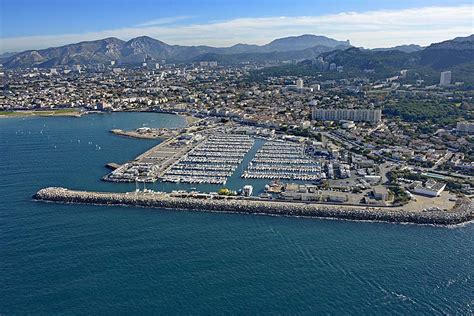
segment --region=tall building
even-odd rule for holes
[[[449,86],[451,83],[451,71],[443,71],[445,72],[441,72],[440,77],[440,86]]]
[[[297,79],[296,82],[296,88],[301,89],[303,88],[304,84],[303,85],[303,80],[301,79]]]
[[[322,109],[314,107],[312,109],[312,117],[314,120],[329,121],[335,121],[346,120],[358,122],[369,122],[373,123],[381,121],[381,109]]]

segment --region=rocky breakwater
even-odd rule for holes
[[[33,197],[37,200],[55,202],[88,204],[136,206],[185,210],[204,210],[216,212],[235,212],[240,213],[311,217],[333,218],[353,220],[383,221],[391,222],[425,224],[446,225],[454,225],[474,220],[473,202],[467,199],[458,202],[451,211],[443,211],[417,212],[405,210],[396,210],[388,208],[360,207],[353,207],[337,205],[326,205],[283,202],[236,199],[229,200],[186,198],[172,197],[165,193],[145,193],[141,192],[117,193],[78,191],[52,187],[39,190]]]

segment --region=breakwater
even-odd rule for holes
[[[205,199],[172,197],[166,193],[150,193],[138,192],[120,193],[80,191],[52,187],[39,190],[34,196],[36,200],[67,203],[110,205],[121,205],[186,210],[200,210],[218,212],[232,212],[254,214],[262,214],[286,216],[316,217],[355,220],[380,221],[406,223],[446,225],[454,225],[474,220],[473,204],[471,200],[460,200],[451,211],[421,211],[415,212],[407,210],[392,210],[388,208],[374,207],[351,207],[339,205],[325,205],[284,202],[237,199],[228,200],[222,199]]]

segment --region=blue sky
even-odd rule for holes
[[[282,0],[264,1],[234,0],[202,0],[198,1],[158,0],[0,0],[0,51],[14,51],[60,45],[83,40],[91,40],[110,36],[114,36],[125,40],[138,35],[148,35],[173,44],[226,46],[241,42],[261,44],[278,37],[308,33],[325,35],[343,40],[349,39],[354,45],[368,47],[380,47],[406,43],[430,44],[430,42],[473,33],[473,1],[446,1],[368,0],[364,1]]]

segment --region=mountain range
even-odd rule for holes
[[[340,65],[362,69],[376,69],[381,67],[398,69],[418,67],[427,67],[434,70],[441,70],[460,65],[474,63],[474,34],[467,37],[459,37],[454,39],[432,44],[422,49],[411,51],[397,47],[391,50],[366,50],[354,47],[341,51],[334,51],[320,54],[326,60]]]
[[[212,60],[224,60],[223,55],[234,55],[229,60],[251,59],[255,58],[264,60],[270,58],[287,59],[294,55],[303,58],[309,58],[324,52],[351,47],[349,41],[338,41],[327,37],[306,34],[300,36],[281,38],[261,46],[257,45],[239,44],[229,47],[191,46],[171,45],[147,36],[142,36],[125,41],[115,38],[109,38],[92,41],[88,41],[57,47],[38,50],[30,50],[6,57],[2,61],[4,66],[8,68],[27,67],[51,67],[63,65],[109,63],[114,60],[124,64],[139,64],[146,60],[153,60],[160,61],[164,59],[168,62],[184,62],[214,59]]]
[[[460,37],[424,47],[416,45],[403,45],[390,48],[366,49],[353,47],[348,41],[340,41],[323,36],[305,34],[300,36],[295,36],[276,39],[265,45],[258,45],[238,44],[228,47],[192,46],[171,45],[147,36],[142,36],[125,41],[115,38],[109,38],[38,50],[31,50],[1,57],[1,61],[6,68],[45,67],[52,67],[66,65],[75,65],[110,64],[111,60],[126,65],[136,65],[146,61],[186,62],[215,61],[225,64],[247,62],[275,62],[289,60],[304,60],[311,61],[318,57],[323,57],[325,61],[342,66],[346,69],[360,70],[360,71],[373,69],[379,72],[386,72],[409,68],[422,68],[434,71],[444,70],[453,68],[466,73],[474,63],[474,35],[466,37]]]

